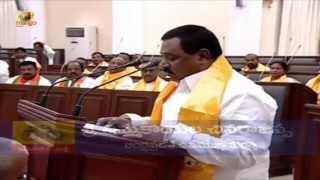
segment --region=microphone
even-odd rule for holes
[[[73,116],[79,116],[81,112],[83,106],[84,98],[90,93],[94,90],[99,88],[107,84],[109,84],[120,79],[135,73],[144,69],[147,68],[151,67],[156,66],[160,63],[161,60],[153,60],[140,67],[136,70],[119,77],[105,82],[90,89],[89,89],[82,94],[77,101],[77,102],[74,108],[73,112]],[[141,60],[140,62],[142,62]]]
[[[273,54],[269,60],[267,62],[266,67],[268,67],[274,58],[276,54],[276,52],[273,52]],[[266,68],[260,73],[259,78],[259,82],[263,77],[264,73],[266,72]]]
[[[291,64],[290,63],[294,58],[294,57],[299,50],[300,50],[302,46],[303,45],[299,44],[293,53],[289,58],[287,62],[287,65]]]
[[[47,88],[45,92],[42,96],[42,98],[40,102],[40,106],[45,107],[47,107],[48,96],[54,86],[60,83],[65,82],[71,80],[76,80],[76,81],[80,79],[86,75],[83,74],[75,78],[69,78],[63,79],[59,81],[54,81],[56,82],[52,83],[52,85]]]

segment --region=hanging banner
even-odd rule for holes
[[[38,23],[37,22],[35,19],[35,14],[31,11],[22,11],[18,13],[17,22],[16,20],[16,25],[17,27],[30,26],[34,26]]]

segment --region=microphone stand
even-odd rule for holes
[[[99,88],[107,84],[109,84],[122,78],[130,75],[142,70],[143,69],[156,65],[161,61],[155,61],[157,62],[152,62],[149,64],[143,67],[131,72],[114,79],[105,82],[90,89],[89,89],[82,94],[79,98],[76,104],[73,112],[73,116],[79,116],[83,105],[84,99],[88,94],[94,90]]]

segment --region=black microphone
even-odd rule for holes
[[[161,60],[153,60],[149,62],[142,65],[142,67],[138,67],[140,68],[136,70],[132,72],[131,72],[119,77],[103,83],[94,87],[90,89],[89,89],[82,94],[77,101],[77,102],[73,111],[73,116],[79,116],[81,112],[84,100],[85,97],[94,90],[107,84],[109,84],[120,79],[135,73],[144,69],[147,68],[151,67],[156,66],[160,63]],[[140,59],[140,65],[142,61]],[[133,62],[130,64],[134,64]],[[137,63],[136,61],[135,63]]]
[[[141,57],[136,60],[120,66],[117,66],[117,67],[105,70],[98,71],[87,75],[85,74],[83,74],[77,77],[73,78],[69,78],[63,79],[59,81],[55,81],[51,86],[49,86],[43,95],[40,104],[40,106],[45,107],[47,107],[48,96],[54,86],[60,83],[65,82],[71,80],[76,81],[80,79],[85,76],[92,77],[90,76],[95,76],[97,74],[103,73],[107,71],[120,69],[123,68],[131,66],[139,65],[142,64],[142,60],[143,54]]]
[[[48,96],[54,86],[60,83],[65,82],[70,80],[74,80],[76,81],[80,79],[86,75],[83,74],[79,76],[74,78],[69,78],[63,79],[59,81],[54,81],[56,82],[52,83],[52,85],[47,88],[45,92],[42,96],[42,98],[40,102],[40,106],[45,107],[47,107]]]

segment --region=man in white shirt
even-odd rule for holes
[[[155,66],[151,67],[145,68],[141,70],[142,77],[143,78],[136,83],[135,83],[132,89],[132,90],[139,91],[152,91],[159,92],[163,90],[167,83],[167,82],[159,77],[159,68],[158,66]]]
[[[16,59],[19,63],[23,62],[24,61],[31,61],[35,63],[36,63],[38,69],[40,70],[41,68],[41,66],[39,62],[35,58],[27,56],[27,54],[26,49],[22,47],[19,47],[15,49],[14,54],[12,58]]]
[[[7,62],[0,60],[0,83],[5,83],[9,78],[9,67],[7,63]]]
[[[82,73],[83,75],[84,68],[84,64],[76,60],[75,60],[67,63],[66,68],[66,77],[61,78],[56,81],[56,82],[69,79],[71,80],[65,81],[60,83],[55,85],[55,86],[62,87],[71,87],[86,88],[90,88],[94,86],[95,82],[92,78],[85,76],[81,77]]]
[[[139,116],[135,114],[126,114],[119,117],[99,119],[97,125],[115,126],[123,128],[148,124],[157,125],[170,129],[170,133],[162,133],[163,140],[167,139],[172,143],[176,144],[185,149],[191,155],[185,157],[184,164],[179,173],[179,180],[253,180],[269,180],[268,172],[269,166],[269,148],[271,140],[273,121],[277,107],[276,102],[257,85],[234,70],[224,57],[218,40],[214,34],[204,27],[193,25],[186,25],[170,30],[162,36],[162,41],[161,53],[163,57],[161,64],[162,69],[167,72],[176,83],[171,81],[159,95],[154,105],[151,118]],[[147,139],[148,135],[143,137]]]
[[[45,44],[41,42],[34,42],[33,46],[36,51],[40,51],[41,52],[48,58],[48,62],[49,64],[53,64],[54,62],[54,58],[55,52],[52,48]]]
[[[101,76],[96,79],[95,85],[99,85],[108,81],[110,81],[116,79],[129,73],[127,68],[123,67],[124,68],[117,68],[119,67],[126,64],[126,60],[125,60],[121,57],[116,57],[111,60],[110,59],[109,66],[110,70],[104,73],[105,74]],[[132,88],[133,84],[133,82],[131,78],[127,76],[113,82],[105,85],[105,86],[100,87],[101,89],[120,90],[128,90]]]
[[[40,75],[36,65],[37,64],[32,61],[24,61],[20,63],[19,66],[20,75],[15,76],[7,80],[6,84],[28,85],[41,86],[50,86],[51,84],[51,82],[45,78]]]

